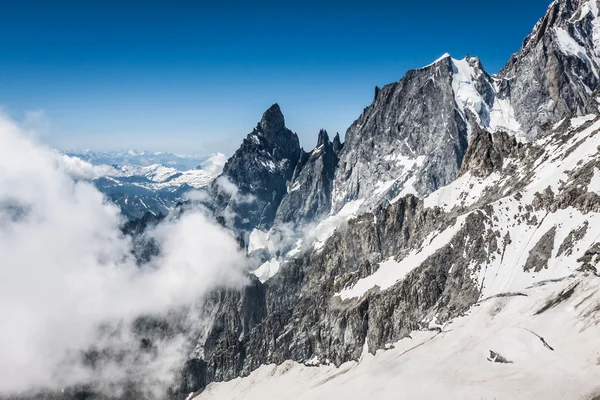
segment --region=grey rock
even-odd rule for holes
[[[552,3],[546,14],[535,26],[531,34],[524,40],[522,49],[511,57],[507,64],[495,78],[499,80],[499,97],[509,99],[514,109],[515,117],[528,137],[535,137],[545,125],[553,124],[564,118],[597,112],[598,108],[593,98],[593,91],[597,88],[599,81],[597,73],[599,69],[597,53],[599,49],[595,48],[591,13],[582,16],[583,1],[575,0],[560,0]],[[579,54],[570,54],[561,47],[561,41],[559,37],[564,32],[569,36],[571,41],[583,49]]]
[[[347,202],[361,198],[372,198],[379,186],[387,182],[394,181],[387,198],[392,198],[400,192],[410,177],[416,176],[414,186],[418,194],[426,194],[450,182],[458,172],[468,144],[468,126],[456,104],[452,85],[453,67],[452,59],[447,57],[428,67],[409,71],[399,82],[384,86],[378,91],[372,104],[364,110],[359,119],[348,129],[335,176],[332,208],[334,212],[342,208]],[[421,163],[415,163],[418,157],[422,157]]]
[[[529,253],[528,258],[524,266],[524,270],[527,272],[533,271],[538,272],[545,268],[548,268],[548,261],[550,260],[554,246],[554,242],[556,231],[556,227],[553,227],[543,235]]]
[[[287,186],[293,175],[301,155],[301,151],[297,135],[285,127],[284,117],[278,105],[274,104],[264,114],[261,120],[243,142],[241,146],[227,162],[220,177],[215,180],[211,186],[210,191],[214,201],[213,207],[217,215],[222,215],[237,229],[248,232],[257,227],[267,229],[272,225],[279,205],[287,192]],[[236,187],[232,189],[224,180],[225,178]]]
[[[475,126],[469,146],[464,158],[459,175],[469,172],[473,175],[479,177],[488,177],[492,172],[501,170],[504,163],[504,159],[516,156],[522,146],[514,137],[504,132],[491,133]]]
[[[288,186],[288,191],[277,210],[276,223],[293,223],[297,225],[304,224],[320,219],[329,213],[331,205],[331,197],[334,174],[338,163],[338,152],[335,147],[340,148],[339,136],[337,136],[337,145],[331,142],[325,130],[321,130],[318,137],[317,147],[307,156],[295,178]]]

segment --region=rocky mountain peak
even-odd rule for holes
[[[234,221],[227,221],[233,226],[244,232],[249,232],[256,227],[269,229],[274,219],[276,211],[287,190],[287,184],[291,180],[302,153],[297,135],[285,127],[285,120],[278,104],[274,104],[264,114],[254,130],[248,134],[240,147],[228,161],[225,166],[222,174],[212,185],[215,203],[216,214],[234,216]]]
[[[495,78],[500,97],[511,105],[514,118],[519,122],[521,130],[528,139],[534,139],[542,126],[556,123],[562,119],[598,112],[592,96],[600,81],[600,43],[597,39],[600,34],[599,2],[595,0],[557,0],[550,5],[546,13],[537,23],[532,32],[524,41],[521,50],[513,55],[505,66]]]
[[[268,136],[276,134],[285,129],[285,120],[282,112],[278,104],[276,103],[264,112],[258,127],[261,132]]]
[[[321,129],[319,132],[318,136],[317,147],[318,148],[322,146],[331,144],[326,130],[325,129]]]
[[[343,145],[341,141],[339,133],[336,133],[336,134],[333,140],[333,146],[334,152],[339,153],[342,149]]]
[[[537,23],[532,32],[524,41],[523,47],[534,46],[543,38],[545,34],[551,31],[551,29],[572,21],[573,17],[582,17],[583,13],[591,10],[592,3],[598,3],[594,0],[589,1],[583,0],[557,0],[550,4],[544,17]]]
[[[331,205],[331,196],[333,181],[338,162],[338,151],[342,147],[338,134],[332,144],[326,130],[321,129],[318,135],[317,145],[311,153],[305,153],[305,157],[298,162],[294,177],[288,186],[288,191],[277,211],[276,222],[286,224],[291,222],[297,225],[302,225],[308,222],[313,222],[323,217],[329,213]]]

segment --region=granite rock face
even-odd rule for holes
[[[600,59],[600,43],[596,40],[600,29],[599,8],[597,0],[558,0],[551,4],[546,14],[535,26],[531,34],[525,39],[521,50],[512,56],[506,65],[496,77],[499,88],[499,96],[509,101],[512,105],[515,117],[528,138],[534,138],[545,125],[555,123],[564,118],[594,113],[598,110],[594,100],[594,92],[599,83]]]
[[[299,225],[321,219],[330,212],[333,181],[338,162],[338,155],[342,146],[338,134],[332,142],[330,141],[326,130],[320,130],[317,145],[314,150],[306,155],[306,160],[297,165],[301,166],[290,184],[286,195],[283,199],[277,211],[276,223],[292,223]]]
[[[374,100],[346,132],[345,144],[321,130],[315,150],[306,153],[300,148],[297,136],[287,128],[278,105],[271,107],[226,165],[222,176],[211,186],[214,213],[238,231],[267,230],[286,224],[306,225],[337,213],[354,200],[364,200],[360,214],[338,226],[317,246],[310,244],[279,259],[280,269],[263,283],[254,277],[243,290],[217,290],[205,299],[198,313],[205,324],[199,332],[175,387],[169,392],[171,398],[182,399],[210,383],[246,376],[262,365],[290,360],[313,365],[342,363],[360,358],[364,348],[373,353],[417,330],[441,330],[445,323],[465,314],[473,306],[492,297],[510,296],[531,285],[544,284],[577,273],[596,274],[600,244],[600,117],[570,118],[596,111],[594,95],[598,84],[596,42],[598,2],[563,0],[554,2],[519,51],[496,77],[486,73],[476,56],[458,60],[445,56],[425,68],[409,71],[401,81],[376,89]]]
[[[340,154],[339,165],[335,175],[332,208],[334,212],[339,211],[347,202],[362,198],[374,198],[387,192],[390,199],[399,194],[412,181],[413,190],[420,194],[426,194],[450,182],[459,170],[468,142],[468,123],[457,107],[453,87],[453,61],[449,56],[427,67],[410,71],[399,82],[387,85],[377,91],[373,102],[352,125],[346,133],[344,148]]]
[[[244,140],[241,146],[227,162],[222,173],[211,185],[210,192],[214,199],[215,214],[225,217],[237,230],[250,231],[255,228],[267,229],[272,225],[279,205],[287,192],[287,186],[292,178],[297,164],[301,156],[301,150],[297,135],[285,127],[284,117],[278,105],[275,104],[266,111],[254,130]]]
[[[600,181],[594,184],[587,171],[600,165],[600,118],[582,126],[562,126],[533,142],[524,144],[505,134],[494,135],[482,130],[474,132],[458,179],[445,188],[422,200],[411,194],[349,221],[347,227],[337,230],[322,247],[297,256],[285,263],[277,274],[260,286],[264,289],[253,301],[255,309],[261,310],[259,318],[244,311],[238,298],[220,304],[217,322],[204,336],[213,338],[197,361],[202,365],[202,382],[221,381],[247,375],[260,365],[292,360],[310,365],[342,363],[360,358],[365,345],[373,353],[417,330],[439,329],[455,317],[465,314],[472,306],[491,297],[512,296],[530,285],[574,274],[579,270],[594,271],[598,262],[596,233],[590,231],[590,221],[600,215],[578,196],[569,195],[575,186],[584,194],[600,190]],[[445,194],[458,199],[444,207],[432,206],[433,198]],[[590,161],[582,163],[579,152],[589,150]],[[232,321],[231,330],[223,330],[221,320]],[[475,184],[483,184],[487,188],[473,195]],[[404,266],[411,266],[406,274],[393,275]],[[559,185],[551,195],[546,185]],[[249,321],[257,322],[252,330],[246,331]],[[539,176],[540,171],[551,171],[547,177]],[[571,182],[562,181],[565,170]]]

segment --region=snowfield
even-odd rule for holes
[[[598,319],[594,312],[600,305],[600,278],[580,274],[555,282],[543,283],[520,292],[483,300],[476,304],[466,316],[456,319],[437,330],[416,332],[397,343],[389,350],[379,350],[375,356],[364,351],[360,361],[346,363],[337,368],[331,364],[314,367],[288,361],[278,366],[272,365],[262,366],[247,377],[236,379],[226,383],[212,383],[199,396],[189,396],[198,400],[234,399],[238,400],[291,399],[425,399],[442,398],[465,399],[589,399],[600,394],[600,384],[597,379],[600,369],[600,347],[597,339]],[[509,362],[503,363],[490,361],[490,351],[497,353]]]

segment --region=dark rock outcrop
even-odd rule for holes
[[[301,224],[319,220],[330,212],[331,204],[331,195],[334,176],[338,161],[338,152],[341,147],[338,136],[337,141],[331,142],[325,130],[320,130],[316,148],[308,155],[296,177],[289,185],[288,192],[281,203],[277,211],[276,222],[281,223],[288,223]]]
[[[301,155],[301,151],[297,135],[285,127],[285,120],[278,105],[274,104],[266,111],[254,130],[244,140],[241,146],[227,162],[222,173],[211,186],[210,191],[215,201],[213,206],[217,215],[222,215],[237,229],[250,232],[254,227],[268,229],[272,224],[281,201],[287,192],[287,186],[293,175]]]
[[[459,175],[469,172],[476,177],[488,177],[493,171],[498,171],[502,169],[505,158],[516,156],[521,146],[514,137],[504,132],[497,132],[493,134],[478,127],[475,127],[471,138],[469,147],[464,157]]]

